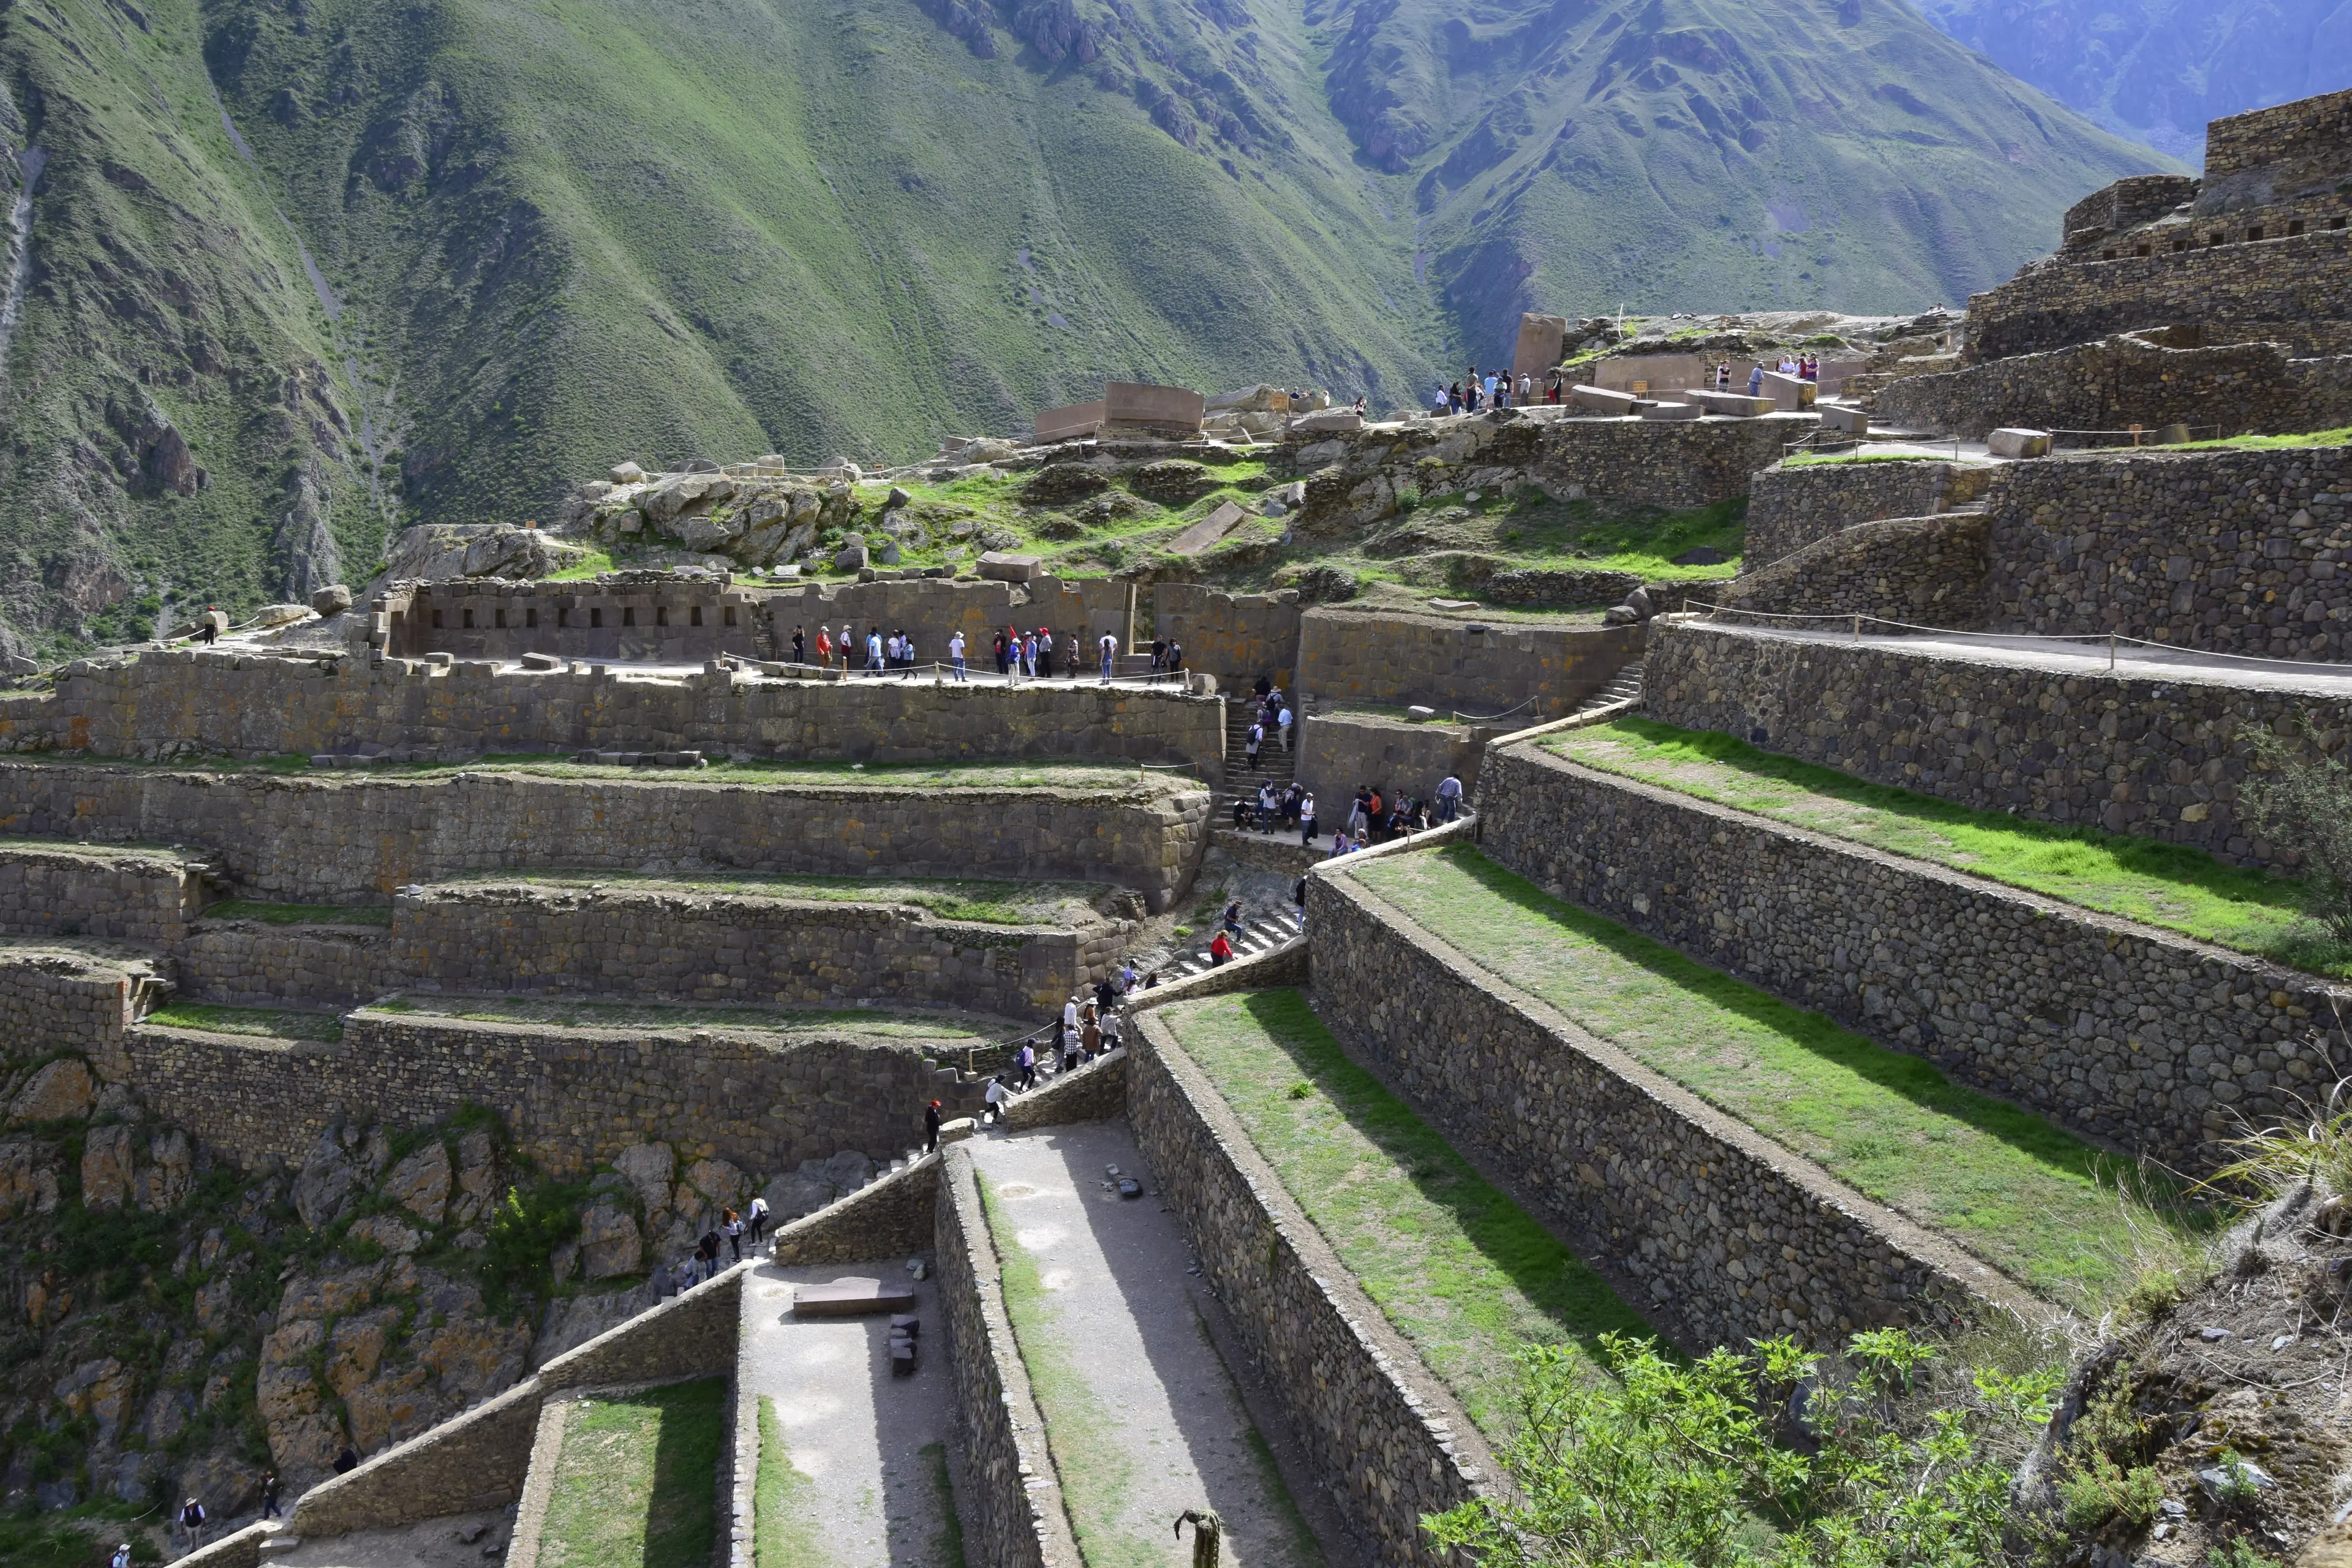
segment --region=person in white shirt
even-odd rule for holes
[[[991,1078],[984,1093],[985,1110],[983,1114],[1001,1121],[1003,1112],[1003,1107],[1013,1096],[1001,1077]]]
[[[965,641],[960,630],[951,635],[949,647],[954,679],[961,683],[968,679],[965,652]]]
[[[868,672],[878,677],[884,669],[884,650],[883,640],[877,627],[869,630],[866,641]]]
[[[763,1239],[764,1232],[770,1219],[770,1208],[763,1196],[755,1195],[751,1201],[748,1215],[751,1237],[755,1245]]]
[[[1118,640],[1114,634],[1105,633],[1099,640],[1102,684],[1108,684],[1112,679]]]
[[[1300,803],[1301,843],[1303,847],[1311,846],[1318,829],[1315,799],[1309,791],[1302,798]]]
[[[1286,752],[1293,750],[1293,733],[1294,715],[1286,702],[1280,708],[1277,722],[1278,729],[1284,748]]]

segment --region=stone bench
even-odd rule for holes
[[[910,1314],[916,1306],[916,1293],[909,1284],[885,1284],[872,1278],[845,1277],[829,1283],[800,1286],[793,1290],[793,1312],[796,1318],[836,1318],[883,1314]]]

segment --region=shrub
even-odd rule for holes
[[[2299,858],[2307,891],[2306,911],[2339,942],[2352,942],[2352,777],[2336,759],[2310,762],[2267,729],[2250,730],[2249,739],[2259,771],[2242,782],[2238,794],[2242,818],[2250,830]]]
[[[2153,1521],[2162,1500],[2163,1486],[2154,1468],[2144,1467],[2123,1469],[2104,1453],[2095,1453],[2059,1480],[2058,1489],[2066,1524],[2074,1530],[2092,1530],[2116,1518],[2137,1528]]]
[[[1753,1356],[1719,1349],[1690,1364],[1667,1359],[1649,1342],[1603,1335],[1602,1349],[1616,1383],[1587,1383],[1580,1359],[1562,1347],[1540,1346],[1523,1352],[1519,1433],[1501,1457],[1520,1491],[1511,1500],[1479,1500],[1423,1521],[1440,1548],[1463,1550],[1487,1568],[1709,1568],[1750,1558],[1745,1541],[1759,1520],[1780,1534],[1773,1561],[1796,1565],[1960,1564],[2000,1561],[2010,1517],[2007,1468],[1988,1448],[1995,1432],[2012,1443],[2045,1418],[2061,1373],[2053,1368],[2016,1378],[1979,1370],[1952,1401],[1917,1408],[1936,1350],[1896,1329],[1854,1334],[1836,1369],[1786,1338],[1757,1342]]]

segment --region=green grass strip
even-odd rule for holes
[[[1566,760],[1896,854],[1909,856],[2260,956],[2334,975],[2352,974],[2352,953],[2301,918],[2306,891],[2301,881],[2223,863],[2203,850],[2091,828],[2035,823],[1862,780],[1826,767],[1765,752],[1732,737],[1633,719],[1576,731],[1539,742]]]
[[[147,1014],[145,1023],[224,1034],[333,1043],[342,1038],[341,1016],[331,1012],[236,1006],[178,1002],[163,1005]]]
[[[772,1396],[762,1396],[758,1401],[759,1453],[754,1489],[754,1538],[756,1568],[824,1568],[831,1561],[824,1548],[822,1529],[815,1511],[815,1482],[793,1466]]]
[[[558,1027],[663,1030],[705,1027],[834,1036],[846,1031],[862,1038],[964,1041],[978,1045],[994,1043],[1003,1032],[1003,1022],[971,1015],[852,1008],[805,1009],[408,994],[368,1004],[362,1011],[412,1017],[439,1017],[493,1023]]]
[[[1370,1296],[1492,1439],[1507,1441],[1518,1349],[1535,1343],[1579,1346],[1599,1373],[1598,1337],[1604,1332],[1648,1333],[1645,1324],[1602,1279],[1518,1205],[1483,1179],[1447,1142],[1366,1071],[1350,1062],[1297,991],[1277,990],[1175,1005],[1158,1015],[1223,1095],[1291,1194]]]
[[[710,1378],[585,1401],[571,1415],[560,1454],[542,1539],[541,1568],[707,1568],[716,1527],[716,1485],[726,1381]]]
[[[2116,1194],[2115,1159],[2038,1117],[1949,1081],[1928,1061],[1892,1051],[1549,895],[1465,847],[1369,861],[1349,874],[1472,963],[1522,990],[1873,1198],[1952,1238],[2045,1297],[2088,1309],[2129,1288],[2136,1258],[2150,1238],[2183,1235],[2192,1221],[2142,1212]]]
[[[393,912],[390,905],[343,906],[274,903],[243,900],[223,900],[205,906],[202,914],[206,918],[251,920],[274,925],[325,923],[352,925],[390,926]]]

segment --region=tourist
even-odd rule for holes
[[[1081,1037],[1082,1060],[1091,1062],[1101,1053],[1103,1040],[1103,1030],[1095,1010],[1089,1007],[1086,1017]]]
[[[993,648],[994,659],[1001,679],[1006,675],[1007,655],[1007,640],[1006,634],[1001,630],[994,633]]]
[[[1081,1064],[1082,1037],[1080,1027],[1073,1025],[1061,1036],[1059,1069],[1063,1074],[1073,1070]]]
[[[1302,786],[1295,778],[1282,794],[1277,809],[1279,826],[1286,831],[1297,825],[1304,795]]]
[[[1449,394],[1445,384],[1441,380],[1436,387],[1432,405],[1432,413],[1442,416],[1451,413]]]
[[[1294,748],[1293,742],[1294,714],[1286,702],[1278,704],[1277,727],[1285,752],[1291,752]]]
[[[279,1517],[278,1502],[281,1485],[278,1476],[273,1469],[265,1472],[260,1485],[261,1510],[259,1517],[265,1519]]]
[[[1748,381],[1748,396],[1761,396],[1763,384],[1764,369],[1760,362],[1757,362],[1753,366]]]
[[[1296,881],[1292,892],[1292,900],[1295,907],[1299,932],[1304,935],[1306,928],[1307,878],[1302,874]]]
[[[1237,796],[1232,805],[1233,827],[1237,831],[1248,829],[1254,826],[1254,809],[1249,800],[1244,796]]]
[[[1380,787],[1376,784],[1371,786],[1362,815],[1362,821],[1356,830],[1359,835],[1371,834],[1377,841],[1384,823],[1384,802]]]
[[[730,1206],[722,1207],[720,1230],[727,1239],[732,1261],[741,1261],[741,1238],[745,1226],[737,1211]]]
[[[991,1078],[984,1091],[983,1120],[1002,1122],[1003,1109],[1013,1096],[1003,1074],[1000,1073]]]
[[[1107,632],[1098,640],[1102,684],[1108,685],[1112,680],[1118,639],[1114,634]]]
[[[720,1244],[720,1234],[715,1227],[706,1231],[698,1240],[697,1251],[701,1279],[706,1281],[714,1278],[719,1267],[718,1258]]]
[[[869,673],[879,677],[884,668],[883,640],[877,626],[870,626],[866,639],[866,668]]]
[[[1485,378],[1483,387],[1486,405],[1490,407],[1501,406],[1496,401],[1498,376],[1490,371]],[[1508,387],[1507,379],[1502,382],[1504,392],[1507,397]]]
[[[1081,1014],[1082,995],[1074,994],[1066,1004],[1063,1010],[1063,1026],[1066,1033],[1075,1036],[1078,1027]]]
[[[1457,381],[1452,384],[1449,393],[1450,414],[1458,415],[1464,411],[1465,395],[1462,384]]]
[[[353,1447],[347,1443],[339,1452],[331,1467],[337,1475],[347,1474],[358,1468],[360,1459]]]
[[[763,1196],[755,1194],[751,1199],[748,1216],[751,1237],[755,1246],[762,1240],[771,1216],[770,1207]]]
[[[131,1568],[131,1547],[127,1542],[119,1544],[110,1560],[110,1568]],[[274,1511],[275,1497],[271,1496],[265,1500]],[[274,1513],[262,1516],[274,1517]]]
[[[1354,833],[1366,823],[1370,795],[1370,786],[1360,784],[1342,832]]]
[[[1559,368],[1555,367],[1548,375],[1548,402],[1556,405],[1561,403],[1566,377]]]
[[[1302,795],[1298,806],[1302,848],[1310,847],[1318,828],[1314,797],[1310,791]]]
[[[841,663],[842,672],[845,676],[850,672],[854,656],[854,643],[855,637],[853,623],[845,621],[836,643],[836,648]]]
[[[832,652],[832,645],[826,627],[821,624],[815,645],[817,662],[820,666],[830,666]]]
[[[802,626],[796,626],[793,638],[793,663],[797,664],[804,664],[806,648],[804,634]]]
[[[968,680],[965,651],[965,640],[960,629],[950,636],[949,645],[953,678],[958,683]]]
[[[942,1102],[936,1099],[929,1101],[925,1110],[926,1152],[937,1152],[941,1123]]]
[[[1338,858],[1349,852],[1350,841],[1348,834],[1345,829],[1335,831],[1334,837],[1328,858]]]
[[[1052,665],[1055,642],[1049,627],[1040,627],[1038,634],[1037,647],[1038,652],[1038,671],[1040,679],[1052,679]]]
[[[1222,926],[1224,931],[1236,937],[1242,934],[1244,928],[1243,906],[1240,900],[1236,898],[1229,901],[1222,916]]]
[[[1143,989],[1149,990],[1156,987],[1160,984],[1160,972],[1156,969],[1148,973],[1143,983]]]
[[[1224,930],[1219,929],[1208,949],[1212,966],[1221,966],[1231,961],[1234,955],[1233,944]]]
[[[1268,778],[1259,786],[1257,806],[1257,826],[1264,830],[1270,830],[1277,818],[1278,809],[1277,793],[1272,781]]]
[[[1264,737],[1264,725],[1254,721],[1245,733],[1245,763],[1250,770],[1255,771],[1259,767],[1259,755]]]
[[[1035,1087],[1037,1074],[1036,1053],[1031,1042],[1025,1039],[1021,1044],[1014,1058],[1019,1076],[1019,1088],[1024,1091]]]
[[[1166,667],[1166,660],[1168,643],[1166,639],[1156,637],[1152,643],[1150,668],[1154,673],[1161,672]]]
[[[1731,382],[1732,371],[1727,360],[1719,363],[1716,370],[1714,386],[1717,391],[1728,391]]]
[[[1167,669],[1170,673],[1181,673],[1184,668],[1184,654],[1181,642],[1171,640],[1169,645]]]
[[[1442,780],[1437,788],[1438,815],[1436,819],[1442,824],[1455,820],[1463,795],[1463,787],[1457,776],[1450,774]]]
[[[1138,979],[1138,973],[1131,959],[1123,962],[1118,976],[1118,988],[1122,994],[1131,991],[1135,988]]]
[[[179,1512],[177,1520],[184,1542],[183,1555],[193,1553],[200,1546],[208,1515],[200,1501],[195,1497],[190,1497]]]

